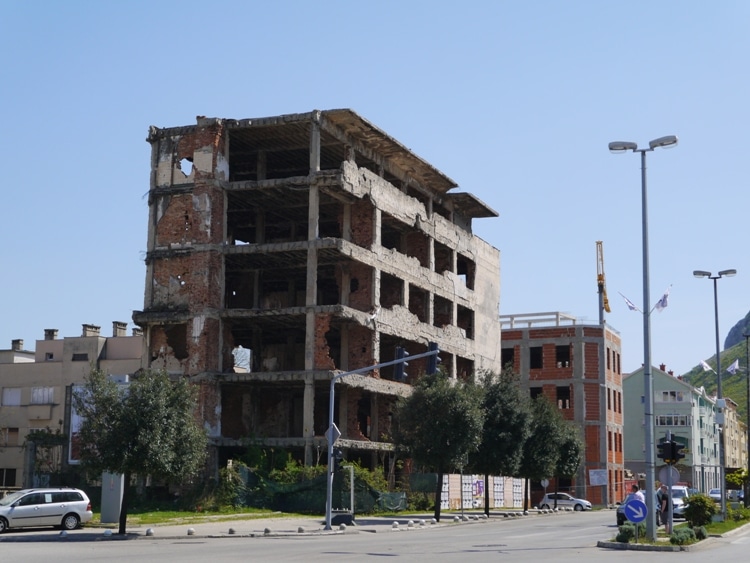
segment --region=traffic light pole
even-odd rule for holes
[[[328,460],[327,479],[326,514],[325,530],[331,530],[333,477],[334,473],[333,458],[333,447],[340,434],[334,423],[335,383],[342,378],[351,375],[365,373],[376,369],[426,357],[436,356],[441,351],[436,347],[427,352],[401,358],[395,360],[353,370],[334,375],[331,380],[330,386],[329,409],[329,425],[326,435],[328,443],[327,462]]]

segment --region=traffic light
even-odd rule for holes
[[[343,451],[339,448],[334,448],[332,453],[333,455],[333,473],[340,471],[342,467],[343,455]]]
[[[439,348],[437,343],[433,342],[429,342],[428,349],[430,351],[437,351],[437,353],[428,357],[428,365],[426,373],[429,375],[435,374],[438,370],[438,366],[441,362],[441,358],[439,356]]]
[[[408,365],[408,362],[400,361],[394,365],[394,381],[404,381],[407,375],[405,369]],[[402,347],[396,347],[396,360],[403,360],[408,354],[406,350]]]
[[[671,455],[672,463],[675,464],[685,457],[685,453],[682,452],[685,446],[681,443],[677,442],[671,442]]]
[[[671,465],[672,453],[672,442],[666,441],[657,444],[657,451],[658,449],[657,457],[663,460],[666,464]]]

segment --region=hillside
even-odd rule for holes
[[[729,332],[724,344],[725,348],[720,354],[722,370],[722,388],[723,396],[730,398],[737,403],[740,420],[746,420],[747,414],[747,395],[748,391],[747,372],[747,352],[745,334],[750,334],[750,312],[746,317],[735,324]],[[695,387],[704,387],[709,394],[716,394],[718,377],[714,371],[706,371],[699,365],[683,375],[683,379]],[[733,375],[725,370],[736,360],[739,360],[740,369]],[[715,371],[716,368],[716,358],[714,354],[707,362]]]

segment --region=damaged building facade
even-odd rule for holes
[[[452,378],[465,378],[483,370],[500,371],[499,251],[472,233],[472,219],[497,217],[497,213],[471,194],[454,191],[455,182],[350,109],[241,120],[198,117],[196,125],[150,129],[148,140],[152,147],[146,287],[143,311],[135,311],[132,320],[144,330],[149,367],[188,377],[199,387],[199,411],[210,438],[213,470],[251,443],[284,449],[310,465],[326,457],[330,381],[335,374],[394,360],[397,346],[413,355],[428,351],[429,341],[439,344],[441,365]],[[392,406],[425,371],[427,359],[410,362],[401,381],[392,366],[342,378],[337,385],[334,416],[347,457],[373,467],[393,448],[390,442]]]

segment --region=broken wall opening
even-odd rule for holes
[[[453,302],[438,295],[434,295],[434,312],[433,325],[437,327],[453,326]]]
[[[303,402],[304,386],[298,383],[272,384],[261,384],[253,382],[240,385],[232,384],[222,385],[221,394],[221,415],[222,433],[224,437],[236,439],[272,437],[280,438],[303,437]]]
[[[416,316],[423,323],[428,323],[429,302],[430,296],[429,292],[414,285],[409,285],[409,311]]]
[[[457,309],[457,317],[456,322],[457,326],[465,331],[466,338],[474,340],[474,311],[458,304]]]
[[[453,272],[453,251],[445,245],[434,240],[434,256],[435,264],[434,271],[438,273]]]
[[[474,289],[476,270],[476,266],[473,260],[462,254],[458,254],[457,265],[457,275],[462,278],[467,288]]]
[[[385,272],[381,272],[380,287],[380,303],[381,307],[388,309],[392,308],[397,305],[403,305],[404,287],[405,282],[401,279],[391,275]]]

